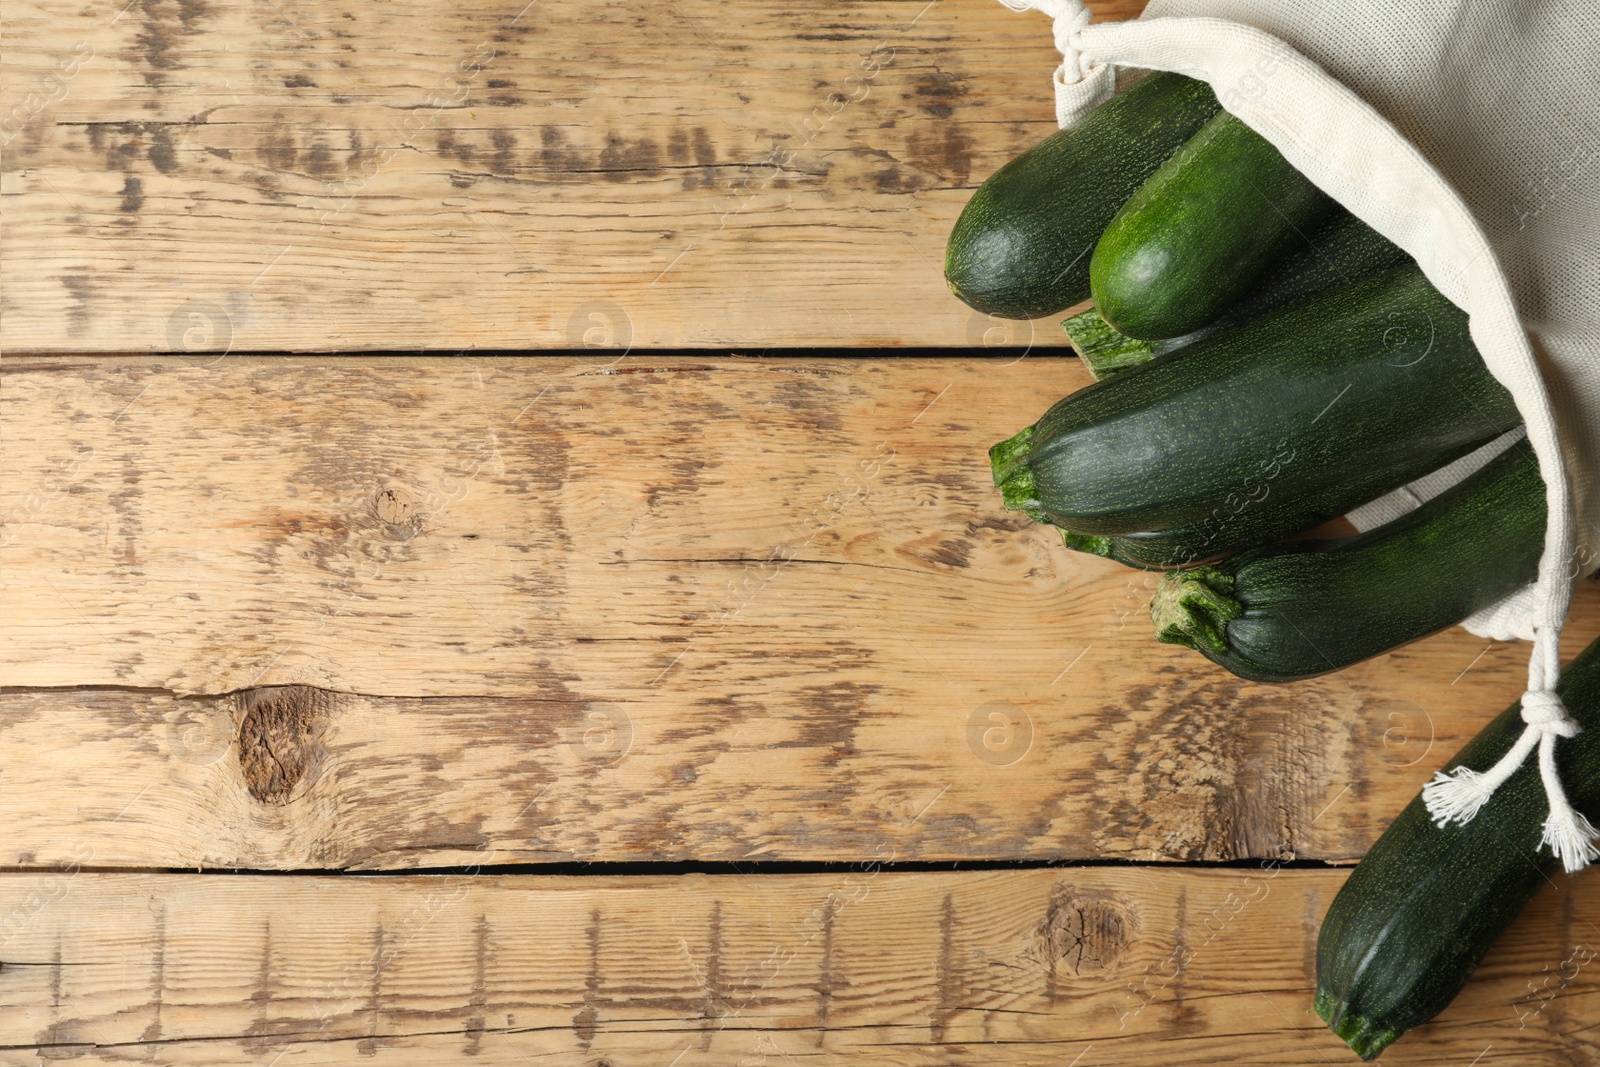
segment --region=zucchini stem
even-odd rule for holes
[[[1221,655],[1227,653],[1226,629],[1228,622],[1243,615],[1243,606],[1231,596],[1234,584],[1233,576],[1215,567],[1200,567],[1192,570],[1172,572],[1163,576],[1152,599],[1150,609],[1158,641],[1180,645],[1205,653]]]
[[[1105,558],[1115,558],[1111,537],[1081,534],[1064,529],[1060,531],[1065,547],[1073,550]]]
[[[1343,1004],[1338,1004],[1332,996],[1319,991],[1314,1002],[1314,1009],[1335,1034],[1339,1037],[1364,1061],[1372,1061],[1404,1032],[1398,1028],[1376,1028],[1369,1019],[1343,1012]]]
[[[1153,358],[1155,354],[1151,343],[1123,335],[1104,320],[1096,308],[1092,308],[1064,320],[1062,325],[1070,343],[1094,379],[1098,381],[1127,368],[1139,365]]]
[[[990,448],[989,453],[994,484],[1000,486],[1015,473],[1016,469],[1024,466],[1031,451],[1032,438],[1035,432],[1034,426],[1030,425],[1007,439],[996,444]]]
[[[1029,426],[1011,437],[991,447],[989,454],[994,484],[1001,490],[1004,507],[1024,513],[1038,522],[1049,523],[1049,519],[1042,510],[1037,494],[1033,472],[1028,465],[1035,431],[1033,426]]]

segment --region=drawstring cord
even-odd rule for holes
[[[1528,690],[1522,696],[1521,708],[1524,730],[1510,750],[1489,770],[1481,772],[1460,766],[1449,774],[1439,773],[1422,789],[1423,801],[1436,824],[1442,828],[1453,822],[1468,823],[1496,791],[1525,763],[1533,748],[1538,747],[1540,775],[1549,808],[1540,843],[1560,859],[1567,873],[1577,872],[1600,856],[1595,844],[1597,831],[1587,818],[1573,809],[1562,786],[1555,760],[1556,739],[1575,737],[1582,729],[1570,715],[1553,687],[1559,675],[1558,628],[1540,625],[1534,632],[1534,654],[1530,657]]]
[[[1093,60],[1079,48],[1078,35],[1091,22],[1092,14],[1079,0],[999,0],[1009,9],[1019,12],[1036,10],[1052,17],[1055,46],[1064,59],[1054,75],[1057,123],[1061,127],[1066,127],[1111,96],[1114,90],[1114,68],[1107,64]]]

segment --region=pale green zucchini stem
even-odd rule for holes
[[[1156,628],[1158,640],[1220,655],[1227,653],[1226,624],[1243,614],[1243,606],[1230,596],[1234,586],[1234,577],[1215,567],[1200,567],[1192,570],[1173,572],[1163,576],[1151,601],[1151,616]]]
[[[1117,372],[1146,362],[1154,357],[1155,352],[1151,343],[1124,335],[1105,322],[1097,309],[1092,307],[1063,321],[1063,328],[1072,346],[1096,381],[1101,380]]]
[[[994,483],[1002,492],[1003,504],[1007,509],[1021,511],[1037,521],[1046,523],[1050,521],[1041,510],[1032,470],[1027,464],[1035,431],[1033,426],[1029,426],[1011,437],[991,447],[989,453]]]
[[[1115,558],[1112,537],[1081,534],[1062,529],[1060,532],[1066,547],[1073,550],[1105,558]]]

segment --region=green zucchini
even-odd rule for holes
[[[1121,333],[1144,340],[1178,337],[1206,326],[1247,295],[1270,270],[1294,251],[1337,205],[1295,169],[1270,143],[1230,114],[1222,111],[1170,158],[1134,193],[1104,230],[1092,254],[1089,270],[1092,297],[1103,318]]]
[[[1509,395],[1489,374],[1468,337],[1466,316],[1434,290],[1415,267],[1402,267],[1313,298],[1083,388],[1052,407],[1037,423],[991,449],[991,465],[1007,506],[1081,534],[1120,534],[1206,527],[1214,554],[1260,545],[1312,528],[1481,446],[1521,421]]]
[[[1244,530],[1277,529],[1284,523],[1268,500],[1262,503],[1259,511],[1243,512],[1237,516],[1227,516],[1225,512],[1213,519],[1178,529],[1117,535],[1092,535],[1061,529],[1064,546],[1076,551],[1099,556],[1139,569],[1159,570],[1193,566],[1218,557],[1226,551],[1219,544],[1231,545],[1238,538],[1232,537],[1226,542],[1219,541],[1219,533],[1227,528],[1222,519],[1226,516],[1241,524]],[[1272,538],[1255,539],[1252,533],[1251,548],[1267,543]],[[1457,457],[1451,456],[1438,465],[1442,466]]]
[[[1085,300],[1089,294],[1089,260],[1099,235],[1128,197],[1219,110],[1216,98],[1208,84],[1173,73],[1156,72],[1107,101],[1071,127],[1061,130],[1002,167],[974,193],[955,225],[946,248],[945,276],[953,293],[976,310],[1005,318],[1030,318],[1053,314]]]
[[[1152,341],[1139,340],[1116,331],[1094,307],[1063,321],[1063,327],[1074,349],[1097,380],[1226,329],[1374,273],[1398,267],[1410,261],[1407,254],[1341,206],[1336,208],[1331,217],[1306,237],[1282,264],[1273,269],[1258,288],[1240,300],[1212,325],[1176,338]]]
[[[1340,205],[1320,226],[1294,242],[1293,251],[1273,270],[1260,287],[1242,297],[1225,314],[1226,321],[1238,324],[1370,275],[1414,262],[1404,251]]]
[[[1456,623],[1532,582],[1536,578],[1546,520],[1544,484],[1531,451],[1520,441],[1460,483],[1393,522],[1348,538],[1278,545],[1239,554],[1223,562],[1164,575],[1150,606],[1158,640],[1191,647],[1243,679],[1272,682],[1289,681],[1340,669]]]
[[[1437,827],[1419,794],[1370,849],[1334,899],[1321,926],[1317,947],[1315,1011],[1363,1060],[1371,1060],[1400,1035],[1441,1013],[1460,991],[1493,942],[1561,866],[1541,844],[1543,823],[1549,811],[1536,760],[1530,757],[1469,822]],[[1583,732],[1555,745],[1556,764],[1569,801],[1578,812],[1600,810],[1600,643],[1591,643],[1562,673],[1557,692]],[[1510,749],[1524,730],[1520,704],[1514,704],[1479,732],[1444,768],[1488,769]]]
[[[1081,534],[1065,529],[1060,530],[1065,546],[1073,550],[1106,558],[1137,569],[1160,570],[1188,567],[1209,561],[1233,550],[1237,537],[1219,542],[1219,533],[1228,527],[1219,519],[1173,530],[1144,532],[1120,535],[1097,535]],[[1232,517],[1246,530],[1281,528],[1286,523],[1273,510]],[[1252,540],[1246,547],[1254,548],[1267,543],[1270,538]],[[1441,467],[1459,457],[1449,454],[1439,463]]]

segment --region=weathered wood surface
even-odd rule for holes
[[[1075,360],[979,360],[292,360],[226,359],[4,364],[0,419],[7,432],[4,611],[13,637],[0,650],[0,679],[9,686],[120,685],[212,693],[291,682],[365,694],[643,700],[655,688],[755,699],[766,690],[844,710],[874,693],[922,698],[939,683],[954,705],[1019,694],[991,647],[1041,616],[1081,604],[1073,569],[1025,519],[999,509],[985,450],[1085,380]],[[1043,663],[1008,655],[1006,668],[1053,679],[1078,649],[1054,648]]]
[[[1292,690],[1244,684],[1147,635],[1143,578],[1067,552],[996,505],[981,451],[1083,380],[1075,363],[1036,357],[1062,340],[1054,322],[998,324],[963,308],[938,277],[945,234],[973,186],[1051,128],[1049,23],[986,3],[871,0],[827,6],[575,3],[460,5],[145,0],[69,10],[27,0],[0,22],[0,449],[0,863],[35,870],[0,873],[0,1062],[478,1062],[695,1063],[1320,1064],[1354,1062],[1308,1013],[1315,924],[1345,876],[1338,870],[1107,868],[944,874],[883,874],[889,859],[1357,857],[1429,773],[1518,690],[1522,651],[1453,632]],[[1562,966],[1594,943],[1594,879],[1547,889],[1444,1018],[1387,1052],[1385,1063],[1564,1065],[1594,1062],[1594,977]],[[104,867],[416,867],[551,860],[852,860],[836,874],[601,879],[524,876],[302,877],[105,873]],[[637,359],[643,348],[814,345],[1034,346],[1026,362]],[[80,361],[72,353],[588,348],[584,361]],[[1600,629],[1600,593],[1584,588],[1571,627],[1574,645]],[[1136,14],[1140,0],[1107,0],[1102,18]]]
[[[0,478],[0,686],[0,710],[0,864],[58,864],[80,838],[114,866],[375,867],[576,859],[1128,858],[1205,860],[1287,856],[1353,861],[1438,764],[1519,692],[1524,650],[1452,631],[1326,678],[1286,688],[1242,683],[1185,650],[1154,643],[1144,614],[1151,578],[1062,548],[1049,532],[1000,509],[982,452],[1085,379],[1076,360],[339,360],[6,361],[0,400],[8,466]],[[1600,590],[1584,587],[1570,629],[1574,649],[1600,628]]]
[[[1047,1065],[1346,1064],[1356,1060],[1310,1013],[1316,925],[1344,878],[1343,872],[1266,869],[1213,871],[1079,870],[902,875],[862,867],[833,875],[648,878],[293,878],[75,873],[0,876],[0,1061],[212,1063],[442,1063],[470,1055],[479,1063],[729,1064],[863,1062]],[[1435,1023],[1412,1032],[1384,1055],[1386,1065],[1495,1063],[1537,1067],[1595,1062],[1600,988],[1591,970],[1561,964],[1594,955],[1600,879],[1548,888],[1494,950],[1462,997]]]
[[[1006,325],[975,315],[946,291],[941,275],[944,241],[971,189],[1001,164],[1054,129],[1050,74],[1057,62],[1048,19],[969,0],[859,0],[824,4],[517,0],[463,5],[157,0],[77,6],[22,0],[6,5],[0,97],[0,344],[8,351],[168,351],[639,347],[1064,343],[1054,323]],[[1104,18],[1136,14],[1141,0],[1093,4]]]

